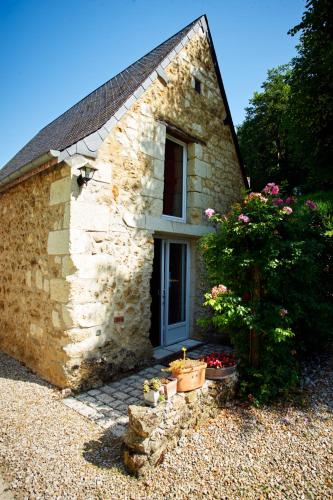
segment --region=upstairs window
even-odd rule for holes
[[[163,215],[171,218],[180,219],[185,222],[186,204],[186,144],[173,138],[167,136],[165,147],[164,187],[163,202]]]
[[[194,78],[194,88],[197,93],[201,94],[201,81],[195,77]]]

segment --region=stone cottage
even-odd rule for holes
[[[203,15],[83,99],[43,129],[9,161],[0,172],[0,349],[20,360],[44,378],[60,387],[89,386],[122,370],[133,368],[142,360],[151,356],[154,347],[170,345],[194,336],[202,299],[203,286],[197,249],[198,238],[211,229],[203,212],[209,206],[223,213],[238,198],[246,183],[231,117],[206,17]],[[95,168],[94,176],[88,183],[81,182],[89,168]]]

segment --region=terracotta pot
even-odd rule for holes
[[[182,368],[172,371],[172,376],[177,379],[177,392],[185,392],[190,391],[196,389],[200,387],[204,384],[205,380],[205,371],[207,366],[206,362],[199,365],[192,367],[182,369]]]
[[[165,398],[169,400],[177,393],[177,379],[175,378],[168,380],[168,383],[162,384],[163,389]]]
[[[226,376],[228,376],[235,372],[236,370],[237,365],[232,365],[234,366],[219,368],[211,368],[207,367],[206,370],[206,379],[211,380],[217,380],[221,379]]]

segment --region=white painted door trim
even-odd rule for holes
[[[171,239],[161,237],[162,244],[161,253],[161,292],[162,296],[161,305],[161,340],[161,346],[166,346],[189,338],[190,290],[190,245],[189,241],[181,239]],[[171,325],[168,324],[169,301],[169,292],[168,281],[169,269],[170,247],[170,243],[186,245],[186,259],[185,280],[186,284],[185,295],[185,321]],[[180,330],[180,337],[172,340],[170,333],[178,329]]]

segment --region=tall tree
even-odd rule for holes
[[[255,92],[246,111],[245,121],[237,130],[240,146],[246,167],[251,180],[251,187],[260,190],[269,180],[297,184],[298,180],[295,176],[291,167],[292,163],[292,155],[288,148],[288,114],[290,87],[288,81],[290,74],[290,68],[288,64],[268,71],[267,79],[262,85],[262,92]]]
[[[326,189],[333,187],[333,171],[332,167],[333,149],[333,15],[332,0],[308,0],[301,23],[290,30],[291,36],[300,33],[300,41],[297,47],[298,54],[289,65],[281,66],[268,72],[268,76],[262,87],[262,92],[256,92],[250,102],[244,122],[237,130],[242,154],[254,188],[259,189],[268,182],[273,180],[287,185],[290,189],[296,186],[301,186],[303,190]]]
[[[307,178],[305,183],[310,189],[317,188],[327,188],[333,186],[333,171],[332,167],[333,149],[333,12],[332,0],[308,0],[301,22],[289,32],[292,36],[300,32],[300,42],[297,48],[298,54],[292,61],[292,71],[290,77],[290,132],[289,141],[294,152],[297,163],[301,164],[306,168]]]

